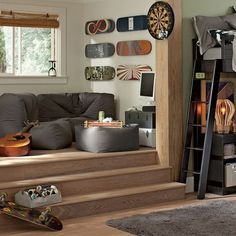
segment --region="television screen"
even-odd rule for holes
[[[150,97],[154,97],[155,85],[155,72],[151,71],[147,72],[142,72],[141,77],[140,94],[140,96]]]

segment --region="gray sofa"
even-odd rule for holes
[[[24,121],[28,120],[31,121],[39,120],[39,125],[31,129],[30,132],[32,135],[32,148],[37,149],[60,149],[69,146],[75,138],[74,135],[74,128],[76,125],[80,125],[86,120],[97,120],[99,111],[102,110],[105,112],[105,116],[115,118],[115,108],[114,95],[105,93],[74,93],[52,94],[43,94],[35,95],[30,93],[26,94],[17,94],[7,93],[0,96],[0,137],[4,137],[7,133],[15,133],[21,130],[24,126]]]

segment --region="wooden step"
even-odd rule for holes
[[[52,207],[55,215],[62,219],[66,219],[71,218],[92,215],[107,212],[119,210],[139,207],[148,205],[156,203],[160,203],[175,200],[184,199],[185,195],[185,185],[180,183],[172,182],[170,183],[165,183],[152,185],[148,185],[139,187],[128,188],[116,190],[84,195],[77,195],[64,198],[63,202],[55,205]]]
[[[137,167],[117,169],[111,170],[92,172],[69,175],[65,175],[42,178],[28,180],[24,180],[0,183],[0,192],[8,192],[9,199],[13,200],[14,194],[18,191],[34,186],[41,185],[49,185],[47,184],[56,185],[61,191],[63,197],[71,195],[105,191],[115,189],[133,187],[137,186],[154,184],[166,182],[170,182],[170,174],[171,168],[157,165],[150,165],[152,166]]]
[[[46,177],[86,172],[106,170],[153,165],[159,163],[156,150],[149,148],[142,148],[136,151],[105,153],[92,153],[79,151],[72,147],[67,149],[48,151],[33,150],[30,156],[22,157],[7,157],[9,158],[0,157],[0,176],[1,182],[32,179]]]

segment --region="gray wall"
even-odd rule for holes
[[[197,15],[214,16],[224,15],[229,12],[229,7],[236,4],[235,0],[197,0],[199,1],[193,0],[182,0],[183,10],[183,86],[184,108],[184,114],[186,114],[186,106],[189,96],[191,78],[192,68],[192,43],[191,41],[195,36],[192,25],[192,17]]]

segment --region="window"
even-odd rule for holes
[[[55,60],[57,61],[55,53],[56,51],[56,29],[45,28],[13,27],[2,26],[0,29],[0,73],[7,75],[47,75],[48,71],[51,65],[48,60]]]
[[[66,75],[66,8],[45,7],[24,5],[23,4],[17,5],[0,4],[0,9],[9,9],[9,5],[12,10],[0,10],[0,77],[5,77],[13,80],[15,76],[20,78],[26,76],[25,78],[43,77],[48,75],[48,71],[51,66],[50,60],[55,60],[56,64],[57,76],[62,77]]]

